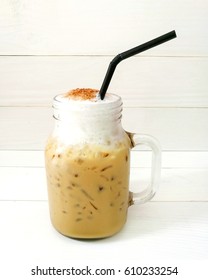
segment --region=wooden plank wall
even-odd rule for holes
[[[165,44],[122,62],[117,69],[110,86],[109,91],[121,95],[124,101],[123,124],[125,129],[153,135],[158,138],[164,151],[192,151],[199,152],[208,150],[208,84],[207,80],[208,66],[208,34],[207,30],[208,16],[208,2],[204,0],[177,0],[173,1],[167,0],[138,0],[125,1],[108,0],[102,1],[90,0],[86,1],[58,0],[33,1],[21,0],[1,0],[0,7],[0,150],[43,150],[46,139],[53,125],[51,106],[53,96],[76,87],[88,87],[99,88],[101,84],[109,63],[116,54],[158,36],[175,29],[177,33],[177,38]]]

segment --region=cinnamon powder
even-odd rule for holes
[[[95,98],[98,92],[98,90],[97,89],[85,88],[78,88],[71,90],[64,95],[64,97],[69,98],[83,100],[90,100]]]

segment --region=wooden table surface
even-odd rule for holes
[[[90,261],[100,267],[109,264],[115,265],[122,262],[126,265],[156,265],[156,261],[162,259],[161,265],[178,265],[180,261],[188,261],[189,278],[183,275],[183,265],[176,279],[207,279],[208,247],[208,85],[207,81],[208,65],[208,42],[207,29],[208,1],[203,0],[175,1],[160,0],[118,1],[107,0],[103,1],[91,0],[19,1],[0,1],[0,183],[0,278],[5,280],[18,279],[26,280],[35,279],[30,272],[31,267],[42,263],[45,268],[47,261],[49,265],[68,264],[87,265]],[[46,139],[53,125],[51,105],[54,95],[79,87],[91,87],[99,89],[109,64],[115,55],[166,33],[176,29],[177,38],[123,62],[118,67],[108,90],[121,96],[123,101],[122,124],[127,131],[143,133],[152,135],[160,141],[163,150],[162,159],[162,173],[160,189],[152,201],[142,205],[135,205],[129,208],[128,220],[122,231],[111,238],[90,242],[79,241],[65,237],[57,233],[51,225],[49,217],[43,151]],[[148,151],[132,151],[131,171],[131,190],[136,191],[147,183],[149,176],[150,155]],[[124,279],[137,279],[137,276],[125,276]],[[201,263],[198,270],[196,263]]]

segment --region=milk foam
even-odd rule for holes
[[[74,106],[78,107],[79,106],[83,107],[96,106],[106,106],[106,104],[110,104],[114,105],[122,103],[121,100],[121,98],[117,95],[108,93],[106,94],[104,99],[102,101],[99,94],[99,91],[95,96],[94,98],[84,100],[84,99],[79,98],[75,99],[74,97],[67,96],[66,98],[65,94],[61,94],[56,96],[55,99],[56,101],[60,102],[69,106]]]
[[[122,101],[120,97],[114,94],[107,93],[104,99],[105,100],[101,100],[98,93],[94,98],[87,100],[83,100],[66,97],[62,94],[55,97],[53,105],[54,111],[54,118],[61,121],[58,121],[56,126],[55,135],[64,139],[64,142],[69,143],[74,145],[78,143],[92,144],[93,143],[100,145],[112,145],[116,142],[121,141],[124,136],[124,132],[121,126]]]

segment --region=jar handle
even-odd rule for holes
[[[161,170],[161,150],[160,145],[157,139],[149,135],[132,133],[128,133],[130,139],[132,144],[132,148],[133,148],[140,145],[145,145],[150,147],[152,151],[152,155],[151,174],[151,179],[150,183],[146,188],[144,191],[137,193],[133,193],[133,204],[141,204],[146,202],[152,199],[157,191],[159,186]]]

